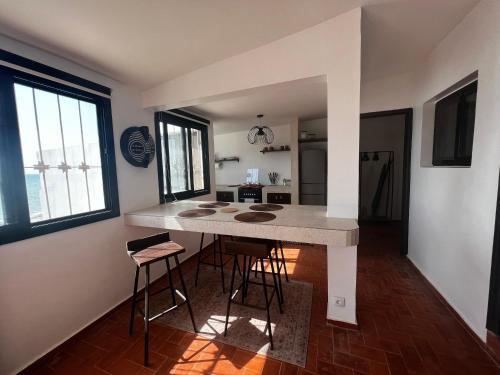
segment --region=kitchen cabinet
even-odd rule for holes
[[[291,194],[289,193],[267,193],[267,203],[284,204],[291,204]]]
[[[233,191],[216,191],[216,199],[217,201],[228,202],[235,202],[235,198],[234,193]]]

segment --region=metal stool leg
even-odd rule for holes
[[[248,292],[248,288],[249,280],[252,269],[252,256],[249,256],[247,272],[246,271],[245,288],[245,296],[247,296]]]
[[[224,335],[225,336],[227,335],[228,319],[229,319],[230,309],[232,298],[234,283],[236,266],[237,262],[237,255],[234,255],[234,259],[233,263],[232,274],[231,278],[229,295],[227,307],[226,318],[225,324]]]
[[[222,287],[223,293],[225,293],[225,288],[224,269],[224,265],[223,260],[222,249],[221,238],[219,234],[218,241],[219,255],[220,267],[221,271]],[[214,244],[214,249],[215,247],[215,242]]]
[[[181,284],[188,308],[190,316],[193,326],[194,332],[198,332],[196,326],[192,309],[187,291],[187,289],[183,278],[179,260],[177,255],[178,254],[174,255],[176,265],[179,275],[179,277]]]
[[[198,260],[196,273],[195,280],[195,286],[197,286],[198,279],[199,273],[200,265],[202,258],[202,251],[203,247],[204,233],[202,232],[201,236],[200,247],[198,255]]]
[[[236,263],[237,269],[237,270],[240,276],[242,276],[242,274],[239,264],[238,258],[236,258],[237,264]],[[234,241],[234,236],[230,235],[232,236],[229,236],[231,241]]]
[[[240,268],[238,259],[236,259],[237,265],[236,263],[237,269],[237,270],[240,276],[242,276],[242,273]]]
[[[272,335],[271,322],[269,306],[269,301],[267,291],[264,263],[263,262],[263,258],[260,258],[262,280],[266,305],[267,317],[267,328],[269,332],[270,346],[271,350],[274,350]]]
[[[281,303],[284,303],[284,296],[281,278],[280,266],[279,259],[278,250],[279,249],[275,248],[275,251],[276,269],[277,267],[276,271],[279,288],[280,292],[281,299]]]
[[[276,294],[277,292],[277,296],[279,307],[280,313],[283,313],[282,306],[282,298],[283,300],[281,287],[278,283],[277,280],[277,276],[275,272],[271,252],[270,252],[268,257],[270,262],[271,267],[271,271],[273,279],[275,291]]]
[[[216,269],[216,234],[213,234],[213,265],[215,271]]]
[[[171,268],[170,269],[169,258],[165,259],[167,270],[169,282],[169,286],[171,294],[172,300],[174,307],[177,303],[176,302],[175,291],[172,279]]]
[[[258,274],[259,259],[257,257],[256,259],[255,266],[255,270],[254,277],[257,278]]]
[[[247,270],[248,272],[246,262],[247,257],[244,254],[243,259],[243,265],[242,286],[241,297],[241,301],[242,305],[244,303],[245,291],[245,287],[247,278],[246,274]]]
[[[281,254],[281,261],[283,265],[284,268],[286,281],[289,282],[289,279],[286,266],[286,260],[284,254],[283,247],[283,243],[280,239],[279,243]]]
[[[134,284],[134,288],[132,300],[131,314],[130,318],[129,329],[129,335],[131,336],[133,335],[134,321],[136,309],[136,302],[138,285],[139,269],[139,267],[136,267],[135,279]]]
[[[144,319],[144,366],[148,368],[149,362],[149,294],[150,268],[149,263],[146,267],[145,293]]]

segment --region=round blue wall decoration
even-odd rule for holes
[[[147,168],[150,162],[154,159],[155,153],[155,144],[153,139],[149,132],[149,128],[146,126],[134,126],[126,129],[122,134],[120,140],[120,148],[123,156],[127,162],[134,166],[139,167]]]

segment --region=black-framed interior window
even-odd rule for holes
[[[471,83],[440,100],[435,105],[434,139],[433,146],[433,165],[438,166],[471,166],[476,106],[477,88],[477,80]]]
[[[0,244],[11,242],[119,216],[119,209],[109,89],[1,50],[0,59],[6,56],[7,61],[44,74],[53,73],[56,80],[43,78],[36,73],[32,74],[10,67],[0,66]],[[61,83],[62,78],[67,84]]]
[[[190,198],[210,193],[209,157],[208,136],[208,129],[209,121],[180,110],[175,110],[166,112],[156,112],[155,121],[157,145],[160,203]]]

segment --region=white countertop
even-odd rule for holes
[[[281,185],[264,185],[262,191],[263,189],[263,193],[274,193],[272,192],[281,193],[290,193],[292,192],[292,188],[291,186]]]
[[[291,190],[291,186],[277,184],[279,185],[262,185],[262,189],[264,190],[282,192],[287,192]],[[228,190],[231,191],[241,186],[244,186],[244,184],[239,185],[233,184],[235,185],[216,185],[216,190],[220,191],[224,191]]]
[[[216,191],[236,191],[236,194],[240,185],[216,185]],[[237,195],[235,198],[237,199]]]
[[[179,217],[178,213],[182,211],[199,208],[199,204],[208,202],[186,200],[154,206],[125,214],[125,224],[132,225],[198,232],[215,233],[226,235],[233,235],[272,239],[341,246],[354,246],[358,244],[358,226],[357,221],[353,219],[326,217],[326,207],[322,206],[290,205],[283,205],[283,210],[271,211],[277,217],[269,222],[255,223],[247,223],[236,221],[233,217],[239,213],[253,211],[248,208],[253,204],[245,203],[231,203],[230,207],[236,207],[240,211],[233,213],[226,213],[220,212],[220,208],[215,209],[216,213],[212,215],[198,218],[187,218]]]

